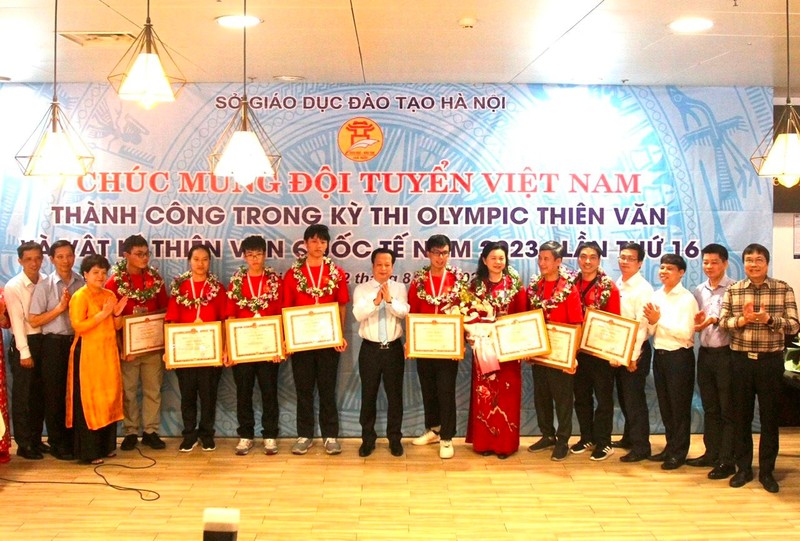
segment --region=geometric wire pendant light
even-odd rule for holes
[[[277,176],[280,163],[282,158],[263,126],[251,112],[247,96],[247,30],[246,25],[243,29],[243,95],[238,109],[226,126],[208,158],[211,172],[216,176],[226,176],[233,177],[235,182],[244,186],[250,185],[259,177],[273,178]],[[244,16],[247,17],[247,1],[244,0]]]
[[[71,124],[59,104],[57,94],[57,49],[58,27],[58,0],[55,0],[53,62],[53,95],[51,104],[46,113],[32,134],[26,141],[15,157],[22,170],[24,176],[80,176],[88,173],[94,161],[94,157]]]
[[[786,105],[783,112],[775,123],[771,132],[766,135],[750,158],[751,163],[755,169],[758,176],[772,178],[774,182],[790,188],[800,183],[800,117],[791,102],[790,79],[789,19],[789,0],[786,0],[786,38],[787,74],[787,92]]]
[[[174,61],[167,48],[152,27],[150,15],[150,1],[147,0],[147,18],[143,29],[109,75],[108,80],[121,99],[135,101],[148,109],[159,103],[174,102],[177,95],[186,83],[185,77]]]

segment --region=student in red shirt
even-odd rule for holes
[[[278,379],[280,364],[280,358],[273,360],[232,365],[233,378],[236,386],[238,433],[240,438],[235,450],[236,455],[246,455],[254,445],[255,429],[255,418],[253,408],[253,390],[257,380],[262,400],[262,416],[261,420],[264,451],[268,456],[278,453],[277,440],[279,419],[278,398]],[[282,306],[282,279],[271,267],[265,266],[266,244],[264,237],[254,235],[244,239],[241,246],[246,264],[239,268],[232,277],[228,290],[228,315],[232,318],[248,318],[280,315]]]
[[[222,321],[226,318],[227,304],[224,288],[214,274],[210,273],[211,253],[207,246],[197,245],[191,248],[188,255],[190,270],[176,277],[172,283],[165,321],[172,323],[185,323]],[[181,394],[181,413],[184,426],[182,433],[183,440],[178,449],[182,452],[189,452],[193,450],[199,438],[204,452],[216,450],[214,439],[214,428],[218,385],[222,367],[187,367],[176,370]],[[199,398],[201,408],[199,426],[198,421],[197,402]]]
[[[297,440],[292,449],[293,454],[304,455],[313,444],[314,424],[314,391],[316,386],[319,394],[319,423],[326,453],[332,455],[341,453],[341,446],[338,441],[339,423],[336,399],[336,387],[340,354],[347,349],[346,339],[342,346],[292,353],[292,369],[297,395]],[[284,275],[284,307],[291,307],[338,302],[342,326],[344,328],[346,305],[350,300],[345,271],[326,256],[330,239],[329,228],[322,224],[308,226],[304,233],[305,255],[299,258]]]

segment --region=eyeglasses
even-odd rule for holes
[[[765,258],[761,257],[757,257],[755,258],[745,258],[744,261],[745,264],[760,265],[766,264],[767,262]]]
[[[429,252],[432,256],[445,257],[449,256],[450,252],[449,250],[429,250]]]
[[[620,255],[617,259],[621,262],[637,262],[638,258],[637,257]]]
[[[141,258],[145,258],[150,256],[151,255],[151,251],[135,251],[130,253],[130,255]]]

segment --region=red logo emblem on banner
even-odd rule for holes
[[[379,154],[383,146],[384,138],[381,127],[371,119],[364,117],[356,117],[343,124],[338,133],[338,145],[340,150],[345,157],[356,162],[363,162],[371,160]]]

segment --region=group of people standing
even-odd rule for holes
[[[376,405],[381,382],[388,401],[386,434],[392,456],[402,456],[403,382],[405,363],[402,324],[407,315],[447,313],[467,296],[490,305],[497,316],[541,309],[547,322],[581,324],[588,307],[640,321],[631,365],[625,368],[581,351],[574,374],[550,365],[532,362],[535,407],[541,438],[527,449],[532,452],[550,450],[552,460],[562,461],[572,454],[589,453],[594,461],[606,460],[618,447],[629,450],[620,461],[659,460],[666,471],[688,465],[712,468],[707,476],[741,486],[753,479],[752,421],[755,396],[759,401],[762,430],[759,457],[759,481],[771,493],[779,490],[773,474],[778,448],[778,411],[785,337],[800,331],[794,293],[787,283],[768,277],[769,251],[753,243],[742,252],[746,279],[735,282],[726,275],[728,251],[716,243],[703,248],[703,269],[708,279],[691,292],[681,285],[687,262],[674,253],[661,257],[658,275],[663,286],[656,291],[640,273],[645,254],[640,244],[626,243],[619,251],[620,278],[615,282],[601,269],[602,248],[593,241],[580,245],[577,272],[562,266],[562,245],[552,240],[541,245],[537,259],[539,272],[526,284],[509,264],[506,242],[484,242],[474,279],[449,263],[451,240],[443,235],[433,235],[424,244],[429,263],[416,273],[407,288],[392,278],[396,253],[381,247],[371,254],[372,279],[354,288],[352,306],[361,342],[358,358],[362,395],[360,456],[367,457],[376,449]],[[350,297],[345,272],[327,256],[330,231],[322,224],[309,226],[304,233],[304,253],[282,276],[265,264],[266,241],[255,235],[242,241],[244,264],[234,273],[227,288],[210,272],[211,254],[206,246],[193,246],[188,255],[189,270],[172,280],[169,297],[162,277],[150,264],[148,242],[137,234],[124,240],[122,259],[112,267],[102,255],[85,257],[76,274],[73,245],[59,240],[48,251],[55,270],[48,276],[40,272],[44,254],[39,244],[26,242],[17,249],[22,272],[7,283],[0,326],[11,327],[12,415],[18,456],[36,461],[47,451],[57,458],[97,464],[116,452],[116,422],[123,420],[122,450],[131,450],[141,443],[157,450],[166,447],[158,433],[164,364],[160,352],[120,358],[121,317],[166,310],[166,322],[187,323],[278,315],[283,307],[337,303],[343,328]],[[466,441],[480,454],[506,458],[519,450],[523,361],[482,363],[474,337],[466,336],[473,345],[472,388]],[[348,346],[346,339],[340,346],[292,353],[291,367],[297,396],[297,437],[290,452],[305,455],[314,443],[314,395],[319,395],[319,426],[325,453],[341,454],[336,391],[339,357]],[[223,354],[223,365],[231,366],[237,391],[238,455],[248,455],[256,438],[252,396],[256,383],[261,395],[263,452],[277,454],[279,358],[235,365]],[[437,443],[441,459],[453,458],[457,414],[455,389],[459,363],[448,359],[415,359],[424,409],[424,433],[410,442],[419,446]],[[182,452],[215,450],[214,431],[217,390],[223,367],[189,367],[176,370],[181,394]],[[697,377],[705,414],[705,455],[687,460],[695,373],[694,334],[700,337]],[[652,455],[645,386],[651,365],[667,442],[664,450]],[[612,443],[615,386],[625,421],[624,437]],[[579,421],[580,439],[570,446],[573,412]],[[0,441],[0,461],[8,458],[9,439]],[[47,425],[48,443],[42,441],[42,425]],[[6,386],[0,380],[0,407]]]

